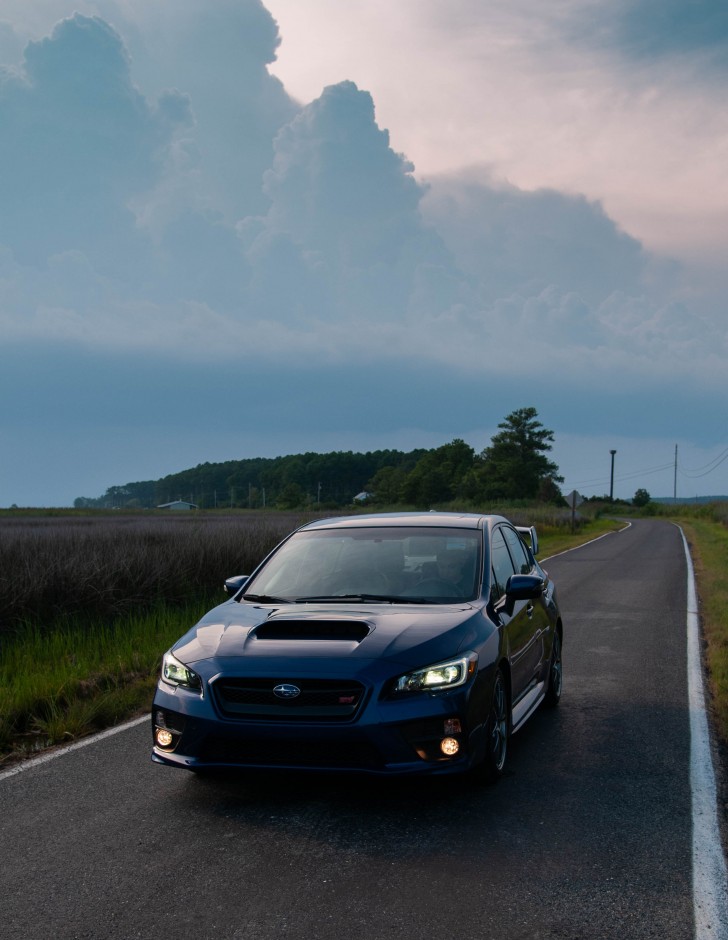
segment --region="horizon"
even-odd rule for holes
[[[662,479],[668,471],[673,480],[673,491],[676,487],[675,465],[662,465],[656,468],[619,473],[617,469],[619,452],[615,453],[614,500],[630,502],[639,488],[647,489],[652,501],[683,503],[728,500],[728,495],[717,493],[688,494],[684,493],[657,495],[646,486],[635,486],[633,491],[628,494],[636,478],[643,479],[659,475]],[[611,484],[611,450],[608,455],[608,474],[600,480],[587,480],[588,486],[566,480],[560,488],[564,497],[575,489],[583,498],[608,498]],[[113,487],[132,486],[147,482],[158,482],[166,477],[188,472],[209,464],[213,466],[228,462],[237,462],[235,457],[229,461],[204,461],[191,466],[180,468],[158,477],[130,479],[109,483],[102,493],[95,494],[79,494],[73,499],[101,499]],[[285,454],[257,455],[241,459],[275,459],[314,453],[324,455],[343,452],[339,451],[297,451]],[[55,509],[72,508],[72,502],[65,506],[11,506],[6,508],[31,509]],[[360,453],[397,448],[372,448],[362,451],[349,448],[345,452]],[[678,466],[678,479],[685,488],[685,479]],[[451,442],[447,441],[421,449],[430,450]],[[722,462],[728,458],[728,448],[718,459]],[[419,448],[415,446],[400,452],[408,452]],[[362,480],[362,486],[369,482]],[[553,457],[553,449],[548,456]]]

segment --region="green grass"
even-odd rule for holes
[[[537,527],[539,546],[539,559],[544,559],[593,540],[610,532],[620,531],[626,523],[603,517],[592,521],[573,534],[563,528]]]
[[[728,527],[723,523],[704,518],[689,520],[680,517],[679,522],[689,542],[695,570],[701,623],[705,645],[705,658],[715,720],[717,730],[723,741],[728,743]]]
[[[177,610],[161,604],[154,610],[137,615],[126,614],[110,625],[106,623],[75,625],[67,622],[42,631],[29,627],[4,647],[0,671],[0,761],[29,754],[110,726],[149,708],[162,653],[215,602],[209,599]]]

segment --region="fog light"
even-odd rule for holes
[[[171,732],[165,729],[157,728],[156,731],[156,740],[158,745],[165,748],[170,746],[173,742],[173,736]]]
[[[454,738],[450,737],[446,737],[441,741],[440,746],[442,752],[447,756],[454,756],[458,753],[460,746],[458,741]]]

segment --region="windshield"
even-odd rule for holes
[[[478,596],[482,566],[480,550],[481,534],[478,529],[411,527],[332,528],[297,532],[284,544],[246,586],[244,597],[303,601],[344,598],[406,602],[417,601],[444,603],[466,599],[471,600]]]

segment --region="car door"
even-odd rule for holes
[[[491,600],[507,638],[508,653],[511,671],[512,701],[513,706],[527,692],[540,668],[543,655],[543,623],[538,612],[542,607],[539,601],[527,600],[506,601],[506,586],[511,575],[522,572],[525,561],[517,555],[518,569],[514,561],[507,542],[509,531],[518,538],[517,533],[508,526],[496,526],[491,537],[491,557],[492,577]]]
[[[544,660],[546,648],[545,640],[550,628],[550,622],[543,595],[536,599],[526,602],[526,611],[530,627],[523,639],[528,643],[523,654],[525,659],[524,668],[530,669],[530,676],[527,680],[527,686],[532,679],[540,678],[543,674]],[[532,561],[518,533],[510,526],[502,526],[502,531],[517,574],[534,574]]]

